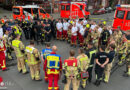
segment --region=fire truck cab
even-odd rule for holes
[[[16,18],[22,20],[20,19],[25,19],[27,17],[29,19],[34,17],[34,15],[42,16],[43,18],[47,17],[48,18],[51,16],[47,13],[45,11],[43,8],[36,5],[26,5],[24,6],[13,6],[13,10],[12,8],[13,14],[13,18],[16,19]]]
[[[115,13],[113,24],[113,29],[117,29],[118,26],[122,27],[121,28],[121,30],[125,31],[130,30],[130,5],[117,5],[117,7]]]
[[[89,18],[90,12],[87,10],[87,6],[85,2],[61,2],[61,14],[60,12],[61,18],[67,18],[71,17],[72,18],[76,18],[76,17],[80,18],[80,19],[85,17],[88,18]]]

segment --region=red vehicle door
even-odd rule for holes
[[[61,4],[61,18],[65,18],[66,17],[65,14],[65,7],[66,5],[65,4]]]
[[[65,13],[65,18],[69,18],[70,14],[70,4],[68,4],[67,6],[66,4]]]
[[[74,3],[72,3],[71,6],[71,17],[74,18],[78,17],[79,11],[79,5],[78,5]]]
[[[130,30],[130,11],[127,11],[125,17],[124,22],[123,20],[122,30],[126,31],[129,30]]]
[[[115,29],[119,26],[122,27],[124,19],[125,13],[125,11],[121,10],[116,10],[115,16],[113,24],[113,28]]]
[[[20,19],[20,21],[23,17],[23,12],[22,8],[17,7],[13,7],[13,11],[12,9],[13,13],[13,18],[16,19]]]

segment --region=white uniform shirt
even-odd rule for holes
[[[58,31],[62,32],[62,30],[63,24],[58,22],[56,25],[56,26],[58,30]]]
[[[102,33],[100,32],[102,32],[102,28],[100,26],[98,29],[98,32]]]
[[[97,25],[91,25],[91,29],[93,30]]]
[[[63,30],[67,31],[69,26],[69,23],[68,22],[64,22],[63,25]]]
[[[112,36],[112,30],[109,30],[109,32]]]
[[[0,37],[3,37],[3,28],[0,28]]]
[[[71,32],[73,36],[77,36],[77,34],[78,28],[73,26],[71,30]]]
[[[84,27],[80,28],[80,29],[79,33],[83,36],[86,28],[82,28]]]
[[[87,20],[83,20],[83,25],[86,25],[87,24]]]
[[[78,23],[79,19],[76,19],[76,23]]]
[[[79,30],[83,28],[83,25],[80,25],[79,28]]]
[[[81,24],[77,22],[76,25],[77,28],[80,29]]]

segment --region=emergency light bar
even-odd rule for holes
[[[130,4],[126,5],[118,5],[120,4],[116,5],[116,7],[124,7],[129,8],[130,6]]]
[[[121,7],[130,7],[130,3],[129,5],[121,5]]]

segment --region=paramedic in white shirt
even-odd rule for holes
[[[0,37],[3,37],[3,31],[2,24],[0,24]]]
[[[67,40],[68,37],[67,32],[69,27],[69,23],[65,20],[63,22],[63,39],[66,40]]]
[[[60,19],[56,25],[57,31],[57,39],[61,39],[60,40],[62,39],[62,33],[63,23],[62,25],[61,21]]]
[[[108,26],[107,28],[110,34],[111,36],[112,34],[112,30],[111,26]]]
[[[76,27],[76,23],[74,23],[71,30],[71,35],[72,33],[71,38],[71,43],[72,47],[74,44],[76,46],[77,34],[78,28]]]
[[[95,22],[93,22],[90,28],[93,30],[94,30],[96,26],[97,26]]]
[[[81,28],[80,27],[79,35],[80,47],[84,46],[83,45],[84,38],[84,34],[86,29],[86,25],[82,25],[84,26]]]
[[[87,23],[87,21],[85,17],[83,20],[83,25],[86,25]]]

